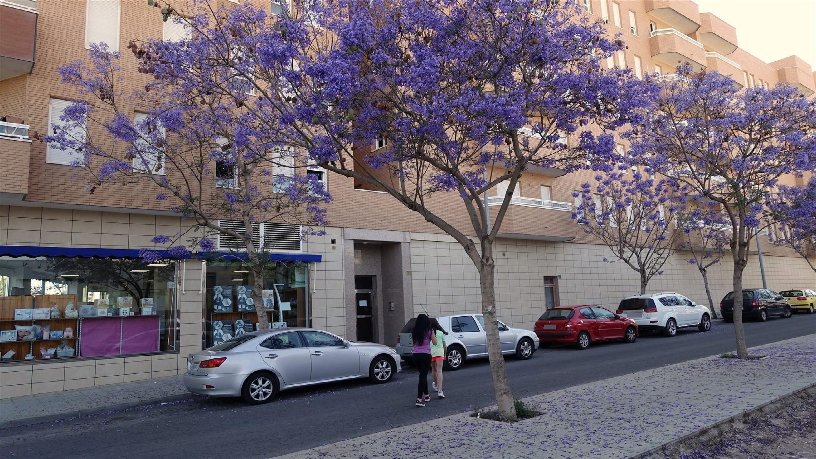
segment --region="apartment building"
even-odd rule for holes
[[[130,39],[171,38],[180,33],[140,0],[1,0],[0,11],[0,333],[0,398],[174,375],[186,370],[186,355],[252,327],[255,320],[247,289],[253,283],[239,262],[217,258],[174,259],[146,265],[139,258],[140,249],[165,249],[151,242],[155,235],[176,233],[190,224],[153,196],[159,191],[146,186],[107,185],[91,193],[81,172],[71,166],[77,152],[59,150],[34,139],[34,133],[47,133],[60,124],[59,113],[79,95],[58,80],[57,68],[86,55],[88,43],[100,41],[124,51]],[[300,239],[300,228],[283,225],[263,228],[276,242],[272,256],[279,264],[267,286],[274,296],[276,322],[322,328],[353,340],[369,340],[393,345],[400,328],[415,313],[445,314],[480,310],[478,275],[461,248],[450,238],[385,195],[344,178],[322,174],[332,198],[325,235]],[[528,328],[545,308],[560,304],[594,303],[614,307],[621,297],[639,291],[638,276],[572,222],[573,192],[588,177],[555,169],[534,168],[526,173],[517,188],[496,248],[498,312],[504,322]],[[700,11],[694,2],[682,0],[580,0],[590,14],[605,21],[611,34],[620,33],[628,47],[610,58],[606,65],[632,68],[637,75],[653,72],[669,75],[680,62],[726,74],[745,87],[790,83],[809,96],[816,88],[812,68],[795,55],[769,64],[738,47],[737,31],[722,18]],[[760,243],[769,288],[813,286],[816,278],[805,262],[762,237]],[[684,253],[677,253],[648,287],[653,291],[678,290],[699,302],[706,301],[701,278]],[[716,299],[730,290],[730,263],[726,259],[709,273]],[[761,285],[758,263],[752,262],[746,273],[745,286]],[[285,0],[250,0],[275,12],[285,5]],[[500,186],[490,192],[488,206],[498,206],[506,189]],[[135,87],[145,84],[145,76],[134,72],[126,83]],[[452,209],[449,219],[465,223],[467,216]],[[218,177],[211,186],[220,187],[230,177]],[[136,61],[123,51],[125,68]],[[221,239],[217,248],[230,248],[230,240]]]

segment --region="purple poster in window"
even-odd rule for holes
[[[159,352],[159,331],[160,325],[158,316],[132,316],[120,318],[123,322],[122,327],[122,354],[133,354]]]
[[[80,338],[80,355],[83,357],[89,357],[119,355],[121,354],[121,325],[120,318],[82,318]]]

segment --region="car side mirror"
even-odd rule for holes
[[[506,331],[510,329],[505,325],[499,325],[498,327],[499,331]]]
[[[778,301],[785,299],[784,298],[783,296],[782,296],[778,296],[774,299]]]
[[[348,348],[350,347],[350,343],[349,341],[344,339],[342,345],[343,348]]]

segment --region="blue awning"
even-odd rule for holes
[[[125,249],[57,247],[0,245],[0,256],[23,257],[82,257],[87,258],[91,257],[102,258],[141,258],[142,250],[147,250],[157,253],[161,259],[177,259],[181,257],[168,250],[156,249]],[[317,254],[294,253],[269,253],[269,261],[298,262],[322,262],[322,256]],[[215,252],[192,253],[192,258],[209,260],[216,259],[239,261],[248,259],[246,253],[236,252]]]

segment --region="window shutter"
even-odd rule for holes
[[[163,41],[174,42],[191,39],[191,30],[187,23],[186,23],[176,16],[171,16],[168,20],[163,22]]]
[[[102,42],[107,44],[110,51],[119,51],[120,27],[120,0],[87,0],[85,40],[85,47],[90,49],[90,44]]]
[[[238,250],[245,251],[246,247],[243,239],[234,237],[234,236],[223,233],[219,233],[218,240],[218,250]],[[231,230],[243,236],[246,232],[243,222],[236,220],[220,220],[219,224],[222,228]],[[260,248],[261,237],[259,224],[256,223],[252,225],[254,230],[252,242],[255,247]]]
[[[132,162],[133,170],[147,173],[163,175],[165,167],[164,153],[140,138],[134,143],[133,148],[136,150]],[[137,112],[134,117],[134,124],[137,130],[141,131],[146,138],[150,136],[141,126],[148,118],[147,114]],[[164,138],[166,134],[164,127],[159,125],[160,136]]]
[[[267,250],[301,251],[302,236],[301,235],[301,226],[297,225],[276,223],[264,223],[263,226],[264,229],[263,234],[264,248]]]
[[[85,142],[85,123],[79,126],[68,125],[60,119],[63,113],[73,102],[59,99],[50,99],[49,104],[49,123],[48,134],[53,135],[58,130],[63,129],[67,129],[70,137],[78,142]],[[81,151],[77,151],[69,148],[65,148],[49,143],[47,147],[46,160],[47,163],[70,165],[83,161],[83,155]]]

